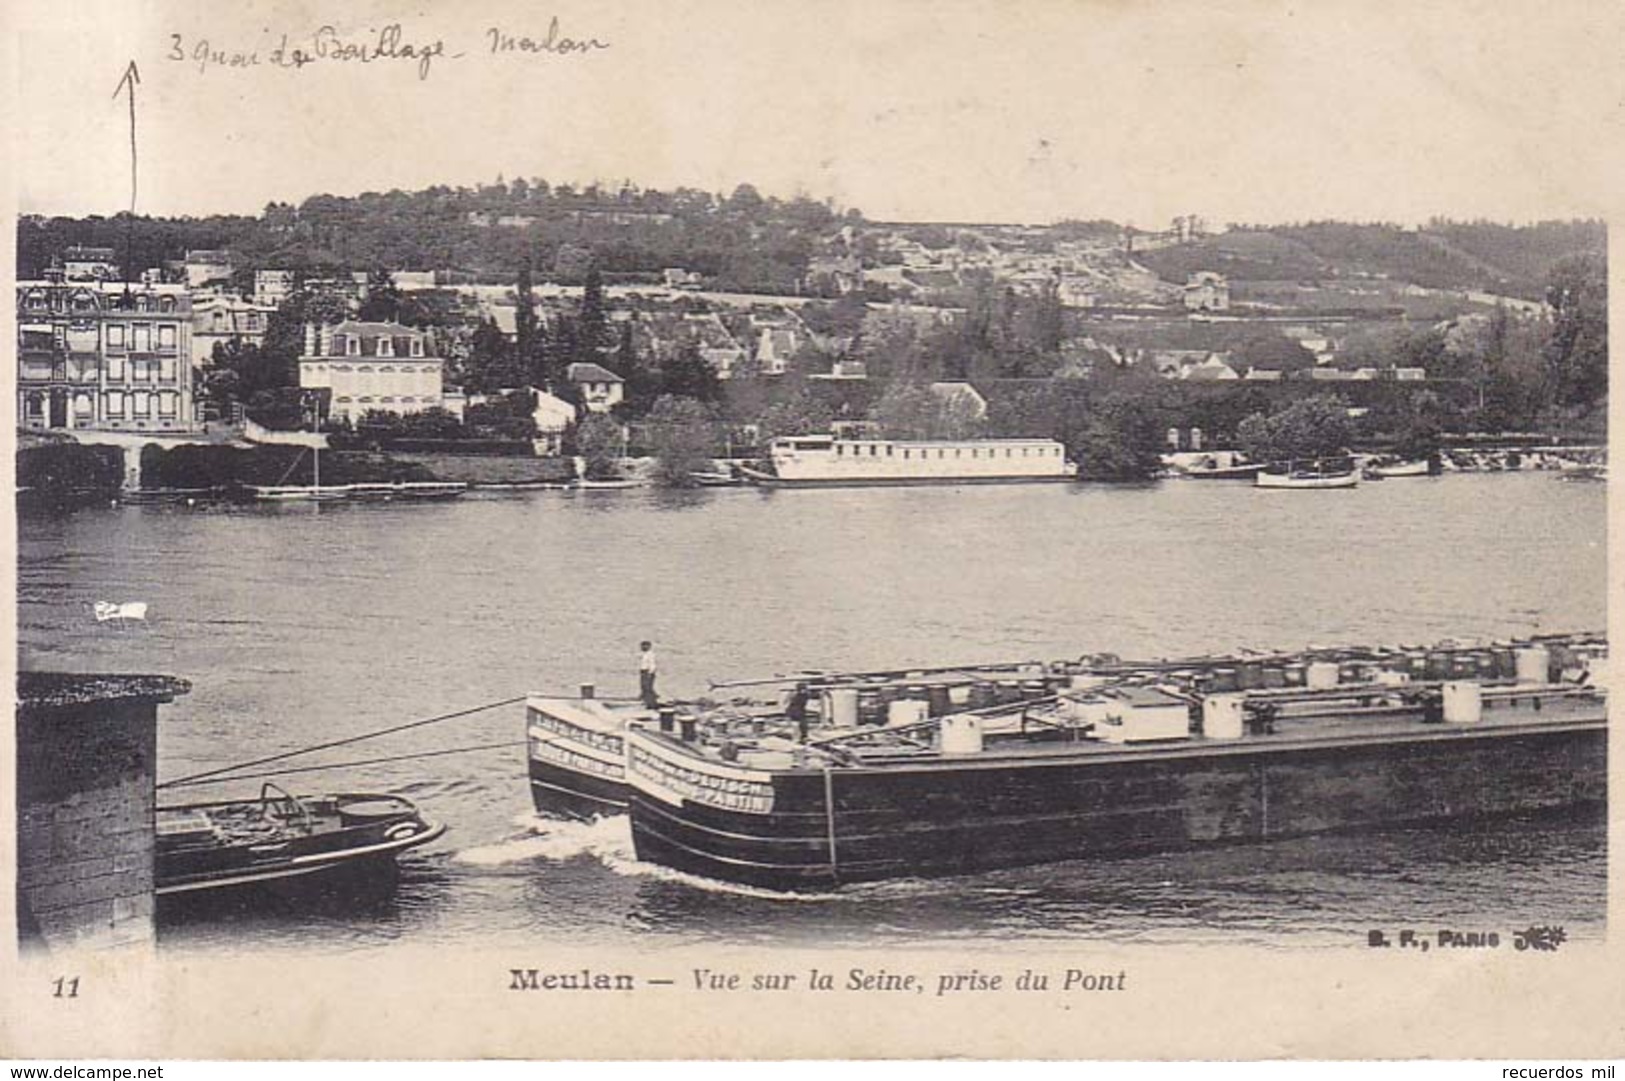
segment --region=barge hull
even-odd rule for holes
[[[779,890],[823,890],[846,883],[901,877],[949,875],[1038,863],[1493,817],[1600,803],[1606,798],[1606,727],[1602,719],[1566,723],[1431,732],[1426,738],[1239,747],[1188,747],[1173,751],[958,763],[938,762],[775,774],[773,811],[765,815],[682,801],[678,806],[634,787],[630,807],[637,858],[700,875]]]
[[[529,778],[534,807],[539,813],[581,819],[625,813],[628,809],[629,787],[625,782],[563,767],[531,756],[529,760]]]

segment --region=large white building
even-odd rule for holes
[[[327,415],[357,423],[371,409],[404,415],[448,406],[443,384],[443,360],[432,355],[426,333],[397,323],[350,321],[331,326],[306,325],[304,355],[299,359],[300,387],[328,391]]]

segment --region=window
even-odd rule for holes
[[[77,418],[88,419],[93,415],[93,402],[90,394],[80,393],[74,397],[74,411]]]
[[[361,356],[361,341],[359,336],[353,335],[343,337],[346,347],[346,355],[353,356]]]
[[[107,361],[108,379],[116,381],[126,381],[126,359],[122,356],[110,356]]]
[[[172,312],[175,307],[175,301],[173,297],[167,295],[160,298],[158,304],[159,310],[163,312]]]
[[[878,457],[878,446],[874,444],[870,444],[869,449],[869,453],[871,457]]]
[[[105,397],[105,412],[108,417],[123,417],[125,409],[125,395],[123,391],[108,391]]]
[[[906,460],[910,459],[911,453],[910,449],[905,448],[903,452],[903,458]]]
[[[148,360],[131,360],[130,365],[130,379],[140,382],[149,381],[152,377],[152,366]]]
[[[420,357],[424,356],[424,346],[423,339],[419,337],[412,337],[410,347],[410,355],[413,357]]]
[[[121,323],[109,323],[106,330],[106,343],[109,348],[123,349],[126,341],[125,326]]]
[[[376,351],[377,357],[391,357],[394,355],[393,344],[393,340],[388,334],[377,338]]]
[[[136,391],[131,394],[133,416],[143,418],[150,415],[151,407],[151,395],[145,391]]]
[[[44,410],[44,399],[43,395],[35,393],[27,396],[26,412],[29,417],[38,417],[43,416]]]
[[[175,359],[171,356],[162,356],[159,361],[159,379],[166,381],[173,381],[175,378]]]
[[[845,450],[845,446],[837,444],[836,451],[838,456],[844,456]]]
[[[151,351],[151,327],[147,324],[133,324],[132,329],[132,350],[139,352]]]
[[[956,459],[962,456],[962,448],[955,448],[954,455]]]
[[[158,394],[159,412],[160,417],[175,418],[177,411],[177,402],[179,395],[172,391],[165,391]]]
[[[213,323],[213,328],[215,332],[223,331],[225,326],[225,313],[217,309],[213,313],[212,319]]]
[[[894,447],[888,444],[886,448],[886,455],[889,457],[893,456],[894,451]]]
[[[160,324],[157,328],[159,350],[173,352],[176,346],[177,328],[172,324]]]

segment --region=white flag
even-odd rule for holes
[[[146,602],[128,602],[120,604],[104,602],[95,602],[94,613],[98,622],[105,622],[111,620],[145,620],[148,606]]]

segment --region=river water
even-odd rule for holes
[[[193,693],[160,710],[160,776],[169,778],[410,720],[591,680],[608,693],[633,694],[638,640],[656,640],[665,695],[702,692],[708,680],[817,668],[866,668],[1114,653],[1131,658],[1330,643],[1412,643],[1605,626],[1605,486],[1559,483],[1548,473],[1391,480],[1344,492],[1274,492],[1216,482],[1167,482],[1149,487],[1035,486],[854,490],[475,494],[451,504],[257,507],[107,507],[19,522],[19,634],[24,664],[45,669],[167,672],[193,681]],[[1370,926],[1566,927],[1570,938],[1600,937],[1605,907],[1605,833],[1600,817],[1534,820],[1045,866],[947,880],[894,882],[802,899],[726,887],[637,863],[624,816],[584,825],[539,820],[529,809],[520,705],[317,755],[325,763],[511,740],[501,749],[278,778],[294,790],[372,789],[404,793],[451,827],[437,843],[404,860],[398,885],[361,905],[336,897],[286,908],[182,913],[160,927],[163,941],[198,948],[309,946],[344,950],[400,940],[451,944],[549,932],[583,943],[731,941],[861,945],[1006,934],[1031,939],[1361,945]],[[148,622],[121,627],[92,619],[95,601],[148,602]],[[259,781],[182,790],[189,800],[258,792]]]

